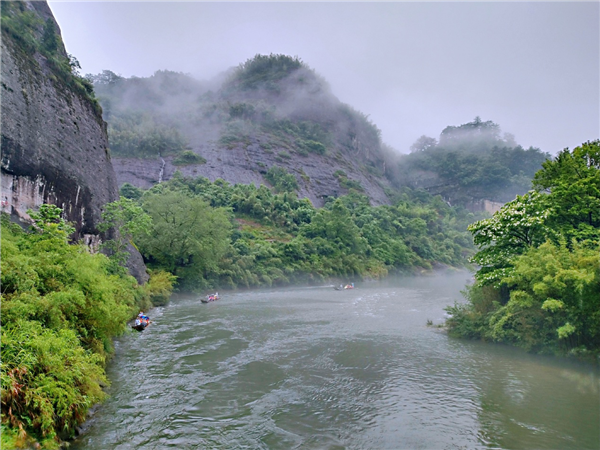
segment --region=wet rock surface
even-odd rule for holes
[[[1,172],[2,187],[1,196],[1,210],[10,214],[13,220],[23,222],[28,220],[27,210],[36,208],[43,203],[52,203],[63,209],[64,218],[74,224],[77,238],[96,243],[101,237],[97,229],[103,205],[118,198],[117,180],[110,160],[106,124],[90,99],[75,92],[56,77],[46,57],[38,52],[31,54],[16,41],[3,33],[2,39],[1,90],[2,99],[1,110],[2,131],[1,136],[2,155]],[[47,4],[43,2],[32,2],[27,4],[30,10],[36,12],[44,20],[52,16]],[[135,250],[131,264],[135,266],[140,280],[148,279],[140,255]],[[58,52],[65,52],[62,45]]]
[[[232,148],[223,148],[209,142],[195,146],[194,152],[205,159],[207,163],[182,166],[173,165],[174,157],[164,157],[165,164],[163,177],[165,181],[173,177],[176,171],[187,177],[205,177],[212,181],[220,178],[232,184],[241,184],[270,185],[263,177],[268,169],[274,166],[283,167],[297,178],[299,188],[298,195],[307,198],[317,207],[322,206],[326,197],[337,197],[348,193],[348,189],[341,186],[339,180],[334,174],[341,169],[350,180],[358,181],[373,205],[388,204],[389,200],[383,188],[391,186],[384,176],[378,177],[370,172],[362,164],[354,165],[351,160],[336,149],[324,155],[311,154],[303,156],[286,151],[282,148],[263,149],[258,141],[247,145],[238,145]],[[126,182],[143,189],[147,189],[158,183],[162,162],[160,158],[148,159],[125,158],[113,157],[112,161],[119,186]],[[284,152],[285,157],[280,156]]]

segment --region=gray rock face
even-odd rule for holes
[[[40,53],[29,54],[11,37],[3,33],[1,75],[1,119],[2,123],[1,138],[2,157],[1,166],[1,210],[10,214],[13,220],[24,222],[28,220],[27,209],[37,207],[43,203],[52,203],[63,209],[64,218],[75,225],[77,239],[83,239],[89,246],[96,247],[102,238],[96,227],[101,219],[102,206],[119,198],[116,177],[110,161],[106,125],[89,99],[71,90],[54,75],[47,59]],[[140,281],[145,281],[147,277],[141,257],[136,250],[132,255],[131,264]],[[31,2],[26,5],[45,19],[51,17],[51,12],[45,2]],[[64,46],[58,50],[64,53]]]
[[[264,152],[257,143],[245,147],[239,146],[229,149],[208,145],[199,145],[194,152],[206,159],[206,164],[195,164],[181,167],[172,164],[174,157],[150,159],[123,158],[113,157],[112,162],[116,173],[119,186],[126,182],[146,190],[161,181],[169,180],[178,169],[186,177],[205,177],[212,181],[220,178],[232,184],[270,185],[263,176],[271,166],[283,167],[296,177],[299,186],[298,195],[302,198],[308,198],[314,206],[321,207],[327,197],[336,197],[349,193],[334,175],[335,171],[342,170],[351,180],[358,181],[373,205],[389,204],[389,200],[383,189],[391,185],[385,177],[378,178],[364,169],[354,166],[351,160],[338,153],[336,157],[312,154],[308,156],[290,155],[288,159],[279,157],[277,148],[270,152]]]
[[[283,167],[297,178],[299,188],[299,197],[309,198],[315,207],[321,207],[327,197],[336,197],[348,193],[348,189],[342,186],[334,173],[341,170],[346,174],[348,178],[359,183],[373,205],[389,204],[389,200],[383,188],[391,186],[387,178],[370,173],[364,166],[364,160],[354,163],[349,155],[344,156],[340,151],[325,155],[310,154],[306,156],[285,152],[285,159],[280,156],[284,149],[263,150],[257,138],[248,146],[239,146],[229,149],[209,144],[197,144],[193,151],[207,160],[205,164],[194,164],[186,166],[173,166],[173,157],[150,159],[124,158],[113,157],[112,162],[116,173],[119,186],[126,182],[146,190],[161,181],[169,180],[178,169],[186,177],[205,177],[212,181],[220,178],[232,184],[242,184],[269,185],[263,175],[273,166]]]

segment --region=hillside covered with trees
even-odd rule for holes
[[[282,169],[268,172],[274,188],[238,184],[232,185],[222,180],[210,181],[204,177],[188,178],[177,174],[170,180],[145,191],[126,184],[121,190],[122,198],[117,207],[124,211],[136,204],[151,220],[151,225],[132,236],[148,266],[169,271],[176,276],[179,289],[191,289],[283,285],[295,282],[320,282],[333,279],[348,280],[383,277],[391,272],[411,273],[436,266],[464,266],[475,248],[465,227],[477,217],[462,208],[452,208],[438,198],[408,190],[396,196],[391,205],[371,206],[367,197],[358,192],[330,200],[321,208],[316,208],[306,199],[299,199],[293,191],[293,176]]]
[[[491,218],[479,221],[469,226],[479,250],[472,259],[480,268],[476,274],[477,282],[466,291],[467,303],[454,305],[447,310],[453,316],[447,321],[451,334],[512,344],[536,352],[581,355],[598,355],[600,347],[600,140],[585,143],[571,151],[565,149],[554,158],[545,162],[542,169],[535,174],[531,191],[509,202]]]
[[[430,137],[422,136],[412,145],[410,154],[402,156],[399,164],[398,183],[412,187],[425,189],[433,195],[439,195],[453,205],[474,206],[483,200],[504,203],[528,191],[533,176],[541,168],[542,164],[550,155],[532,147],[525,149],[516,143],[513,136],[502,132],[499,125],[491,121],[483,121],[477,116],[473,121],[459,126],[448,126],[440,134],[439,141]]]

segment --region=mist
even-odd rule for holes
[[[276,53],[297,56],[329,83],[332,93],[341,101],[364,113],[382,132],[382,141],[404,154],[421,135],[436,137],[445,126],[465,123],[477,116],[498,123],[524,147],[534,146],[553,154],[566,147],[572,148],[599,135],[599,6],[598,2],[580,3],[216,3],[190,2],[180,3],[140,2],[68,3],[49,1],[61,29],[67,50],[79,59],[84,73],[99,73],[106,68],[124,76],[149,76],[159,69],[188,73],[198,80],[210,80],[258,54]]]

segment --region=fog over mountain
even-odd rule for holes
[[[49,1],[62,31],[67,50],[80,60],[83,73],[99,73],[106,68],[124,76],[149,76],[157,70],[170,70],[188,73],[201,80],[208,80],[258,54],[276,53],[298,56],[329,82],[332,92],[342,101],[365,113],[381,129],[384,142],[404,153],[422,135],[438,137],[439,131],[449,124],[465,123],[477,116],[493,119],[525,147],[534,146],[553,154],[565,147],[572,147],[599,136],[599,6],[598,2],[516,3],[467,2],[463,3],[336,3],[80,2]]]

